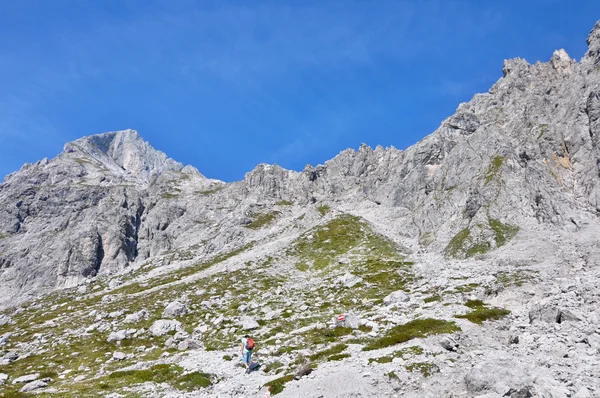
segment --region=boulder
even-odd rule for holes
[[[264,318],[266,321],[270,321],[279,318],[281,315],[281,310],[273,310],[275,311],[271,311],[265,314]]]
[[[8,374],[2,373],[0,373],[0,385],[4,384],[8,379]]]
[[[348,272],[345,273],[345,274],[337,278],[335,282],[336,284],[340,284],[344,286],[344,287],[351,288],[362,282],[364,280],[360,277],[354,275]]]
[[[182,325],[179,321],[162,319],[154,322],[150,328],[150,333],[154,336],[162,336],[167,334],[173,331],[183,331]]]
[[[348,327],[354,329],[358,329],[361,324],[360,318],[352,314],[341,314],[333,318],[333,323],[335,327]]]
[[[18,353],[14,351],[10,351],[3,356],[1,362],[0,360],[0,364],[4,364],[5,365],[10,363],[13,362],[19,358],[19,354]]]
[[[163,317],[168,318],[174,318],[187,314],[189,311],[186,305],[178,301],[174,301],[167,305],[167,306],[163,312]]]
[[[8,342],[10,337],[11,337],[11,333],[7,333],[2,336],[0,336],[0,347]]]
[[[240,323],[242,330],[254,330],[259,328],[260,326],[256,320],[250,317],[246,316],[245,316],[241,318]]]
[[[582,319],[581,315],[578,314],[572,311],[568,310],[561,309],[559,312],[559,316],[558,321],[560,323],[568,321],[575,322],[581,321]]]
[[[207,332],[209,328],[209,326],[207,325],[200,325],[194,329],[194,332],[203,334]]]
[[[2,326],[8,324],[12,324],[13,322],[11,318],[9,316],[5,315],[0,315],[0,326]]]
[[[121,330],[110,333],[107,339],[107,342],[112,342],[125,340],[125,339],[129,338],[129,333],[125,330]]]
[[[440,345],[445,349],[449,351],[457,351],[459,347],[459,343],[454,339],[448,336],[444,336],[440,341]]]
[[[546,304],[544,305],[536,305],[530,310],[529,315],[529,320],[531,324],[538,321],[550,323],[554,323],[558,322],[560,314],[558,307],[550,304]]]
[[[40,378],[40,374],[38,373],[33,373],[35,374],[30,374],[22,376],[15,378],[12,382],[12,384],[24,383],[28,383],[36,380]]]
[[[533,379],[528,372],[515,365],[511,359],[505,359],[503,360],[494,360],[479,362],[469,370],[464,379],[467,390],[472,396],[478,396],[488,392],[495,392],[503,396],[519,398],[531,397],[532,386],[533,384]]]
[[[124,320],[124,323],[135,323],[139,322],[144,319],[148,319],[148,311],[144,309],[135,313],[127,315]]]
[[[196,349],[200,348],[199,344],[195,341],[191,339],[184,339],[177,345],[177,349],[180,351],[184,351],[192,349]]]
[[[24,385],[20,390],[20,392],[24,392],[22,393],[33,391],[38,389],[47,387],[48,385],[48,381],[42,380],[35,380]]]
[[[112,356],[112,359],[115,360],[124,360],[128,357],[127,356],[125,353],[121,352],[114,352]]]
[[[404,291],[400,290],[397,291],[392,293],[385,297],[383,300],[384,305],[388,306],[391,305],[397,305],[402,303],[407,302],[411,299],[410,298]]]

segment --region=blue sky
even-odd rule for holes
[[[346,147],[356,148],[363,142],[373,147],[379,144],[405,149],[436,129],[442,120],[476,92],[484,92],[500,78],[503,59],[520,56],[531,62],[549,60],[553,50],[562,48],[579,60],[586,51],[585,38],[600,15],[600,2],[591,1],[427,1],[172,1],[0,0],[0,177],[19,169],[23,163],[56,156],[67,142],[85,135],[129,128],[138,130],[151,144],[182,163],[195,165],[206,176],[227,181],[239,180],[259,163],[274,163],[299,171],[308,163],[315,165],[330,159]]]

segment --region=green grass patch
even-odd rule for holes
[[[347,344],[337,344],[325,350],[316,353],[312,355],[308,358],[312,361],[318,361],[326,357],[343,352],[348,346]]]
[[[516,235],[519,230],[519,226],[513,226],[508,224],[504,224],[498,220],[489,217],[488,222],[490,227],[494,233],[494,237],[497,247],[500,247],[504,245]]]
[[[366,351],[379,349],[405,342],[415,338],[423,338],[431,335],[456,332],[461,330],[454,322],[428,318],[423,319],[417,319],[402,325],[398,325],[387,331],[384,336],[369,343],[362,349]]]
[[[250,224],[244,225],[247,229],[257,230],[267,226],[271,224],[277,217],[281,213],[278,211],[273,211],[266,213],[262,213],[254,215],[254,218]]]
[[[212,384],[211,375],[199,372],[194,372],[183,374],[184,369],[176,365],[160,364],[155,365],[148,369],[119,371],[114,372],[98,380],[98,384],[101,389],[114,389],[147,382],[162,383],[167,383],[178,389],[186,391],[194,391],[198,389],[207,387]]]
[[[352,333],[352,329],[347,327],[337,327],[333,329],[328,328],[320,329],[314,329],[309,331],[302,335],[304,339],[312,345],[325,344],[335,342],[339,340],[343,336],[348,335]]]
[[[503,271],[496,274],[496,281],[505,287],[513,286],[520,287],[527,282],[535,279],[535,275],[538,271],[524,270],[520,270],[513,272],[505,272]]]
[[[464,251],[465,244],[467,243],[470,236],[471,232],[469,228],[465,228],[457,233],[450,241],[446,247],[444,252],[448,256],[454,258],[459,257],[460,253]]]
[[[510,313],[510,311],[505,309],[493,307],[489,309],[483,301],[479,300],[468,300],[464,305],[474,310],[464,315],[456,315],[455,318],[461,318],[466,319],[472,322],[477,324],[481,324],[487,320],[497,320],[502,318]]]
[[[418,363],[413,363],[405,366],[406,369],[411,372],[419,371],[424,377],[428,377],[430,376],[435,372],[439,370],[439,369],[435,364],[427,362],[416,362]]]
[[[221,187],[218,187],[210,189],[201,191],[196,191],[195,193],[202,196],[209,196],[214,194],[218,192],[224,188]]]
[[[282,362],[278,361],[274,361],[267,364],[263,367],[264,372],[267,373],[281,368],[284,366]]]
[[[503,156],[499,156],[497,155],[492,158],[485,175],[484,180],[485,184],[489,183],[495,178],[503,164],[505,159]]]
[[[442,301],[442,296],[438,295],[435,295],[427,297],[424,300],[425,303],[437,302]]]
[[[232,357],[229,355],[224,355],[223,358],[226,361],[232,361]]]
[[[270,381],[264,384],[264,386],[269,387],[271,388],[269,390],[272,396],[280,393],[284,390],[285,386],[285,384],[294,379],[294,375],[290,374]]]
[[[322,205],[317,207],[317,211],[323,216],[324,216],[331,210],[329,206],[327,205]]]
[[[321,270],[333,264],[338,265],[336,260],[341,256],[350,253],[366,255],[382,258],[400,258],[399,250],[396,244],[390,240],[374,232],[364,220],[359,217],[344,214],[328,222],[311,229],[298,238],[286,253],[291,256],[295,256],[298,260],[297,267],[303,270]],[[369,268],[369,264],[363,266]]]
[[[391,363],[394,358],[400,358],[404,359],[410,356],[415,356],[423,354],[423,349],[419,346],[410,346],[394,352],[387,356],[372,358],[369,359],[369,363]]]
[[[278,206],[291,206],[294,204],[291,201],[283,200],[276,202],[277,207]]]
[[[327,358],[327,361],[339,361],[352,356],[349,354],[335,354],[337,355],[333,355]]]
[[[180,195],[172,193],[165,192],[167,193],[162,193],[161,196],[164,199],[173,199],[178,197]]]

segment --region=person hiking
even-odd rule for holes
[[[251,359],[254,347],[254,341],[249,335],[245,335],[241,340],[242,344],[241,349],[242,363],[246,369],[246,373],[250,373],[251,369],[250,367],[251,363]]]

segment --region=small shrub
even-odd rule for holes
[[[282,200],[278,202],[277,201],[276,205],[281,206],[290,206],[294,204],[290,201],[284,200]]]
[[[232,359],[233,358],[229,355],[224,355],[223,358],[225,361],[231,361]]]

